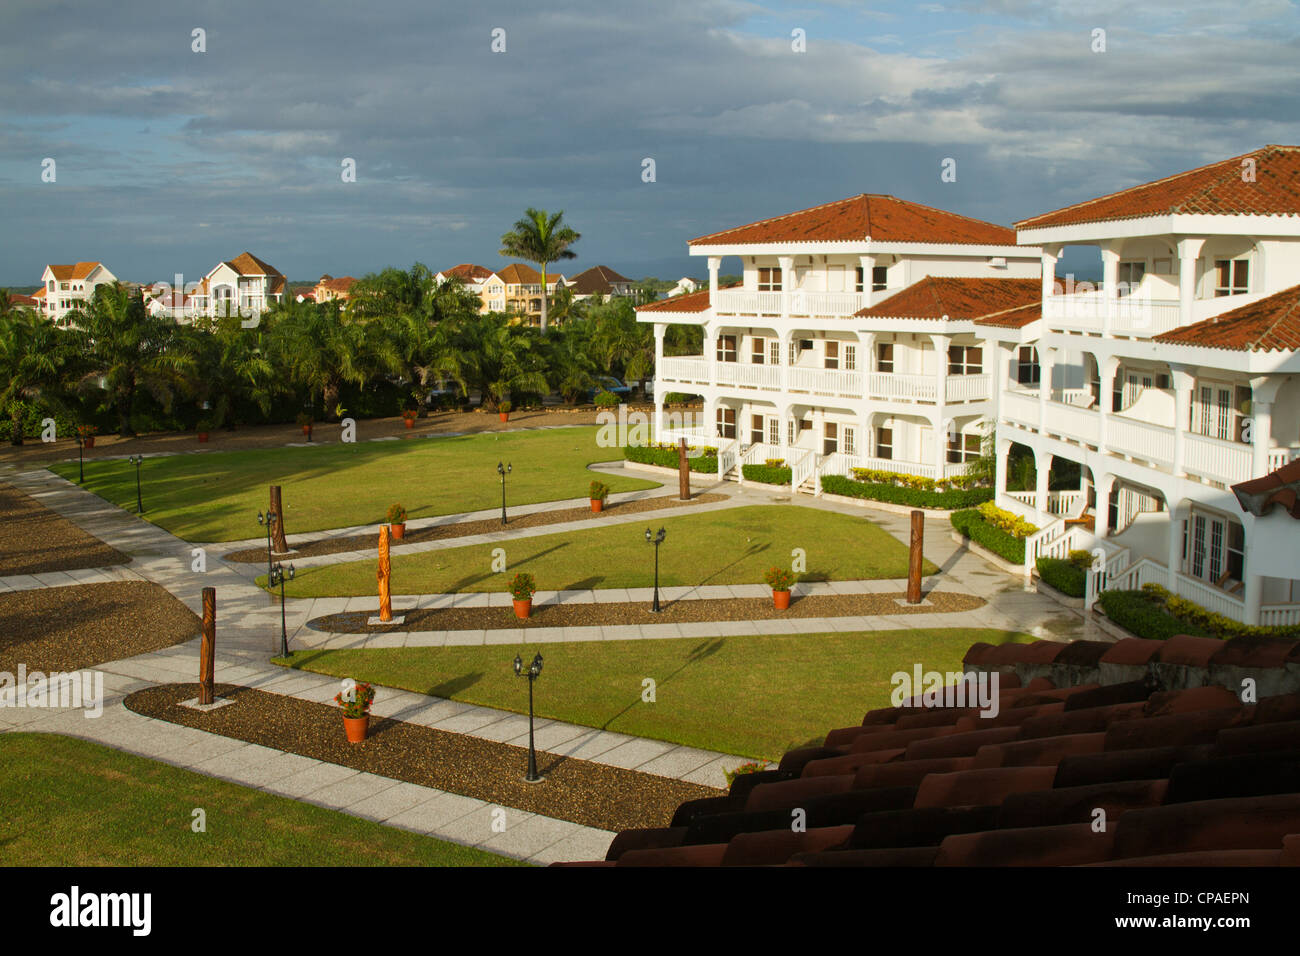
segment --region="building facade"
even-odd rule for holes
[[[283,274],[267,263],[247,251],[231,260],[221,262],[202,278],[193,292],[186,297],[186,305],[192,316],[249,315],[260,313],[273,303],[282,301],[287,291],[287,282]]]
[[[115,282],[117,278],[100,261],[46,265],[41,277],[42,287],[36,295],[41,313],[58,324],[66,326],[68,313],[84,308],[99,285]]]

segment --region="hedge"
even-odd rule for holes
[[[823,492],[914,507],[948,510],[970,508],[994,498],[994,488],[951,489],[946,491],[923,490],[891,484],[863,482],[841,476],[827,475],[820,480]]]
[[[625,446],[623,450],[625,459],[630,461],[676,469],[678,465],[678,449],[643,446]],[[707,453],[688,459],[690,471],[717,474],[718,464],[716,453],[711,454]]]
[[[1284,626],[1261,626],[1244,624],[1210,610],[1190,600],[1172,593],[1155,583],[1147,583],[1142,589],[1168,613],[1183,623],[1184,628],[1196,628],[1182,633],[1197,633],[1204,632],[1210,636],[1226,640],[1242,637],[1282,638],[1293,639],[1300,638],[1300,625]]]
[[[742,475],[745,480],[776,485],[786,485],[792,482],[792,467],[747,464],[742,466]]]
[[[1043,581],[1068,597],[1081,598],[1085,596],[1087,571],[1076,563],[1066,559],[1040,557],[1036,563],[1036,570]]]
[[[1141,638],[1157,640],[1164,640],[1182,634],[1205,637],[1214,636],[1199,628],[1170,614],[1159,597],[1147,591],[1110,590],[1100,593],[1098,600],[1107,616],[1117,624]]]
[[[950,517],[951,524],[958,532],[1006,560],[1016,564],[1025,564],[1025,541],[987,523],[976,509],[954,511]]]

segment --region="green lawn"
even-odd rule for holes
[[[467,591],[504,591],[516,571],[532,572],[539,590],[642,587],[653,585],[653,547],[644,540],[645,527],[664,528],[668,535],[660,550],[660,585],[712,585],[762,582],[764,571],[774,565],[791,568],[793,549],[804,549],[807,569],[796,577],[816,581],[907,577],[908,547],[864,517],[783,504],[740,507],[669,518],[647,517],[647,524],[633,523],[522,538],[504,543],[467,546],[392,557],[393,594],[449,593]],[[374,560],[301,568],[285,592],[294,597],[357,596],[376,594]],[[505,549],[507,571],[492,572],[493,550]],[[935,566],[926,561],[925,574],[935,573]]]
[[[227,541],[258,537],[262,532],[255,515],[268,507],[268,485],[281,484],[289,534],[383,522],[389,504],[402,502],[410,519],[500,507],[501,485],[495,468],[499,460],[514,465],[507,481],[507,502],[517,504],[586,497],[593,474],[585,469],[589,463],[622,459],[622,450],[598,447],[594,425],[462,436],[181,455],[146,460],[141,469],[146,519],[189,541]],[[85,488],[132,512],[136,504],[135,468],[125,461],[87,462]],[[608,474],[600,478],[615,492],[657,487],[661,482]],[[50,466],[55,474],[76,481],[76,462]]]
[[[829,728],[859,724],[865,711],[889,704],[892,674],[922,665],[924,670],[959,672],[965,651],[974,643],[1032,642],[1028,635],[985,629],[922,629],[787,635],[432,648],[308,651],[292,653],[289,666],[517,712],[527,712],[527,682],[514,677],[512,662],[517,653],[527,662],[540,649],[545,666],[536,686],[536,712],[543,717],[722,752],[772,759],[795,747],[820,742]],[[655,680],[655,703],[642,701],[644,679]]]
[[[8,866],[478,866],[523,865],[520,861],[367,821],[327,809],[262,792],[82,740],[49,734],[7,733],[0,736],[0,819],[4,819],[3,858]],[[192,811],[198,807],[206,812],[206,832],[192,832]]]

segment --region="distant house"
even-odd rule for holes
[[[68,313],[84,306],[99,285],[115,282],[117,278],[99,261],[87,261],[73,264],[51,264],[46,266],[41,277],[42,288],[36,297],[41,304],[41,312],[55,322],[62,322]]]
[[[202,278],[197,290],[187,300],[192,315],[254,314],[263,311],[273,303],[282,301],[288,288],[285,276],[272,266],[247,251],[231,260],[221,262]]]
[[[495,274],[504,285],[504,296],[505,310],[518,313],[526,324],[539,325],[542,306],[542,275],[530,266],[520,263],[513,263]],[[569,285],[562,274],[548,272],[546,286],[548,296],[553,295],[557,288]]]
[[[505,297],[506,291],[504,281],[489,269],[472,263],[462,263],[436,274],[435,278],[440,284],[453,277],[460,280],[468,289],[478,295],[481,301],[480,313],[495,311],[505,311],[506,305]]]
[[[566,286],[572,291],[575,299],[583,299],[598,295],[606,297],[619,296],[630,296],[633,292],[633,281],[602,265],[597,265],[579,274],[566,282]]]
[[[39,311],[41,302],[36,296],[17,293],[9,293],[9,301],[12,307],[17,308],[25,308]],[[43,293],[43,289],[39,291]]]
[[[701,284],[694,279],[687,277],[683,277],[678,280],[675,286],[667,291],[666,297],[671,297],[682,294],[690,294],[699,290]]]
[[[311,293],[311,299],[316,302],[335,301],[347,301],[350,297],[350,290],[357,280],[350,276],[335,278],[325,274],[318,281]]]
[[[150,297],[146,291],[146,308],[149,313],[154,316],[170,318],[178,320],[184,318],[188,315],[187,306],[190,298],[182,292],[170,291]]]

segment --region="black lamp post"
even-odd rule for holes
[[[534,707],[533,684],[541,672],[543,664],[542,654],[537,653],[527,669],[526,673],[529,683],[529,748],[527,773],[524,780],[531,783],[543,780],[537,769],[534,736]],[[517,654],[513,663],[516,676],[525,676],[522,659]]]
[[[273,522],[278,519],[278,514],[268,508],[268,511],[264,515],[262,511],[258,511],[257,519],[259,524],[264,524],[267,532],[267,554],[268,584],[272,570],[272,552],[271,535]]]
[[[137,514],[143,514],[142,494],[141,489],[141,468],[143,460],[143,455],[128,456],[128,462],[136,467],[137,487]]]
[[[79,452],[79,475],[78,484],[84,484],[84,438],[79,428],[77,431],[77,440]]]
[[[287,632],[285,606],[285,579],[293,580],[295,573],[295,567],[291,564],[284,568],[280,563],[276,563],[269,573],[269,583],[271,587],[280,586],[280,600],[282,616],[281,657],[286,659],[289,655],[287,644]]]
[[[645,532],[646,541],[655,545],[654,596],[651,610],[656,613],[661,611],[659,592],[659,547],[666,538],[666,530],[662,526],[654,536],[648,527]]]
[[[497,471],[501,478],[502,498],[502,513],[501,522],[504,526],[507,522],[506,505],[506,488],[505,481],[506,477],[512,470],[512,465],[499,462],[497,467]]]

